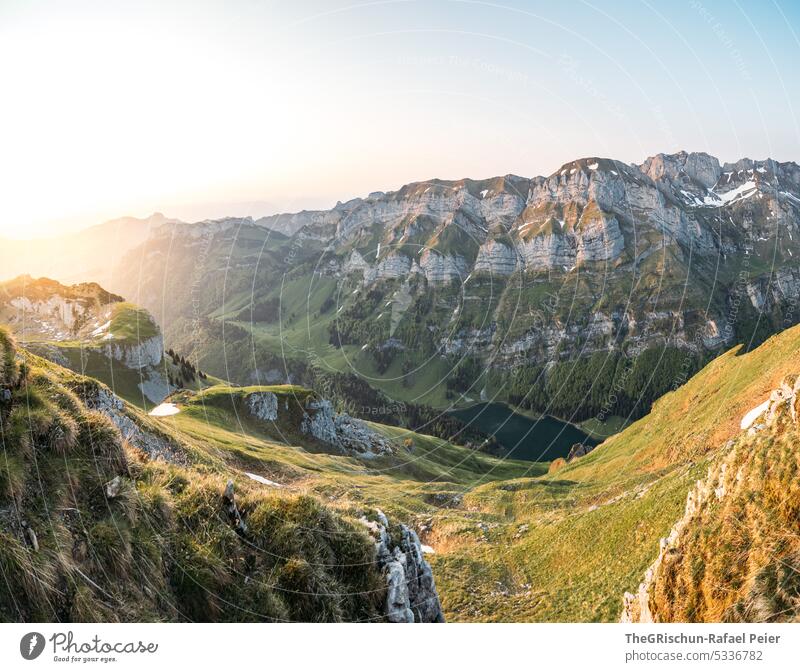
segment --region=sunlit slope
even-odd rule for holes
[[[299,386],[214,387],[171,395],[179,413],[157,418],[126,404],[123,414],[169,449],[166,459],[148,460],[114,436],[106,421],[80,403],[98,384],[29,354],[22,370],[9,340],[3,344],[2,384],[16,386],[11,410],[4,409],[4,459],[0,476],[4,501],[22,503],[41,550],[33,553],[19,530],[4,527],[3,567],[27,593],[4,617],[50,618],[59,582],[69,585],[59,613],[65,618],[173,619],[211,613],[216,618],[310,618],[316,612],[329,619],[376,618],[375,603],[296,602],[282,590],[299,576],[285,558],[320,553],[349,566],[371,543],[349,522],[376,507],[416,529],[427,549],[448,620],[617,621],[625,591],[634,591],[659,552],[659,542],[683,515],[688,491],[730,450],[729,440],[740,436],[740,417],[764,401],[785,376],[800,370],[800,329],[794,327],[747,354],[726,353],[656,404],[652,413],[578,460],[545,473],[546,465],[501,460],[404,429],[369,423],[365,425],[392,448],[378,455],[347,454],[309,435],[303,428],[304,414],[319,396]],[[224,518],[212,513],[229,477],[256,521],[255,533],[279,558],[250,557],[267,593],[241,595],[241,567],[227,561],[242,549]],[[773,552],[780,542],[786,512],[766,500],[731,499],[757,503],[749,519],[773,521],[764,537],[751,536],[756,553]],[[316,589],[377,590],[377,576],[325,571],[323,561],[319,570],[301,575]],[[752,471],[762,473],[774,463],[790,489],[793,439],[788,435],[758,448]],[[662,583],[659,589],[679,617],[712,617],[728,608],[712,601],[697,612],[675,598],[687,581]],[[711,514],[697,532],[702,545],[687,547],[686,557],[707,552],[734,561],[714,540],[725,526]],[[250,396],[275,395],[277,420],[267,422],[253,413]],[[324,538],[297,536],[304,527],[333,530],[344,545],[328,546]],[[71,508],[83,512],[85,532],[49,512]],[[124,496],[107,501],[101,491],[116,474],[122,478]],[[173,607],[160,604],[154,596],[168,589]],[[57,550],[78,544],[79,555],[62,557]],[[19,438],[24,427],[35,427],[31,444]],[[109,612],[107,593],[126,607]],[[762,592],[769,595],[770,575],[767,567]],[[738,610],[743,614],[757,602],[744,600]],[[213,585],[213,594],[195,589],[198,584]],[[774,461],[769,455],[773,445],[782,449]],[[709,576],[726,568],[717,562]],[[757,555],[750,566],[764,568]]]
[[[740,419],[749,410],[764,401],[785,376],[800,371],[800,328],[796,327],[773,337],[753,352],[740,356],[733,349],[712,362],[683,386],[659,400],[649,414],[584,457],[546,476],[483,485],[465,496],[463,506],[481,511],[488,527],[446,524],[435,527],[430,544],[449,551],[436,555],[433,562],[446,610],[455,618],[467,620],[618,620],[624,591],[635,589],[658,553],[660,541],[682,515],[690,486],[703,476],[729,440],[740,433]]]
[[[747,432],[743,432],[720,453],[706,476],[691,489],[683,517],[676,523],[658,557],[635,594],[626,596],[625,620],[669,622],[699,621],[710,622],[797,622],[800,618],[800,538],[797,533],[800,516],[800,434],[797,423],[797,401],[800,379],[791,374],[771,397],[770,405]]]
[[[0,385],[12,395],[0,401],[0,575],[0,620],[10,621],[341,620],[381,620],[385,586],[375,562],[374,543],[363,526],[320,500],[295,491],[267,488],[246,478],[209,453],[204,444],[187,442],[169,427],[112,398],[105,386],[16,348],[6,333],[0,330]],[[227,478],[235,481],[237,509],[247,513],[247,535],[239,534],[223,499]],[[101,404],[126,428],[137,427],[124,441],[107,414],[93,410]],[[146,444],[152,451],[146,454],[133,443]]]

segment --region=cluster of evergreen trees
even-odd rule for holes
[[[203,380],[207,379],[207,375],[203,371],[198,369],[189,360],[179,355],[171,348],[166,352],[177,369],[174,376],[172,371],[168,371],[168,381],[171,386],[179,388],[185,388],[189,383],[194,382],[198,379]]]

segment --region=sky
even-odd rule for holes
[[[727,162],[746,157],[800,161],[800,78],[795,74],[800,51],[800,3],[784,0],[565,2],[384,1],[380,2],[273,2],[262,0],[161,2],[0,0],[0,235],[21,238],[58,234],[124,215],[145,216],[155,211],[188,220],[332,207],[338,201],[424,179],[550,174],[575,157],[604,156],[637,163],[658,152],[706,151]]]

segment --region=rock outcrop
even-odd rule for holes
[[[171,387],[159,365],[162,361],[164,348],[163,337],[152,316],[130,304],[125,304],[122,297],[111,293],[94,283],[67,285],[45,278],[35,280],[27,276],[20,277],[0,284],[3,296],[0,300],[0,321],[7,322],[18,338],[38,354],[58,364],[82,372],[89,357],[99,356],[110,360],[109,372],[120,366],[132,371],[142,394],[152,402],[159,403],[170,393]],[[104,382],[113,383],[113,372]],[[124,333],[115,334],[118,325]]]
[[[384,513],[377,510],[377,521],[372,521],[362,518],[362,522],[369,528],[376,539],[376,551],[377,563],[385,578],[387,593],[384,612],[387,621],[395,623],[441,623],[445,620],[430,564],[424,558],[421,544],[415,531],[402,524],[392,527]]]
[[[150,338],[137,343],[113,343],[103,346],[107,356],[128,368],[136,370],[158,366],[162,361],[164,349],[163,338],[160,333]]]
[[[253,416],[262,421],[267,422],[273,422],[277,420],[278,416],[278,400],[276,395],[271,392],[257,392],[251,394],[246,397],[246,404],[249,411]]]
[[[376,432],[370,428],[366,422],[352,417],[345,413],[336,413],[331,402],[327,400],[309,399],[306,403],[305,413],[301,425],[301,431],[312,436],[322,442],[334,447],[344,454],[350,454],[366,458],[393,453],[391,444]]]
[[[567,462],[583,457],[589,453],[593,450],[595,446],[589,445],[582,443],[577,443],[572,445],[570,449],[566,458]]]
[[[185,464],[187,460],[181,448],[174,445],[168,440],[154,431],[150,431],[142,427],[127,414],[124,402],[106,387],[97,383],[81,384],[76,391],[87,407],[101,413],[109,419],[119,431],[123,439],[155,460],[161,459],[175,464]]]

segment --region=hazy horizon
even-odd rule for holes
[[[26,239],[74,231],[123,216],[145,217],[156,211],[189,221],[228,215],[257,216],[325,207],[374,191],[391,191],[411,181],[517,174],[527,177],[550,174],[565,162],[588,155],[638,163],[657,152],[705,151],[725,162],[746,157],[800,160],[800,128],[795,111],[800,95],[792,63],[800,45],[794,28],[800,9],[791,3],[690,2],[660,7],[637,1],[561,6],[535,2],[500,5],[478,2],[386,2],[355,5],[172,3],[85,2],[65,7],[55,3],[9,2],[0,7],[0,56],[16,66],[0,73],[0,82],[13,103],[0,110],[3,147],[0,175],[6,194],[0,225],[0,236]]]

